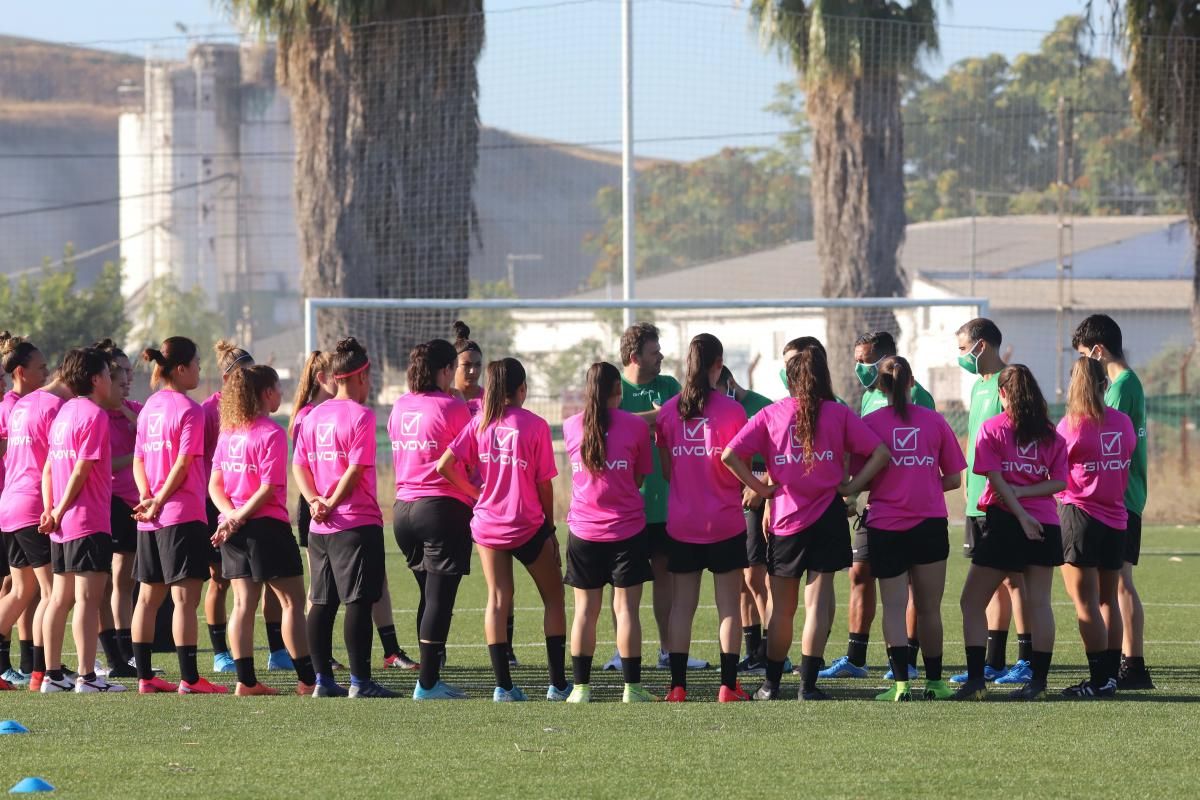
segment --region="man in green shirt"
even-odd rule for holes
[[[987,477],[973,473],[976,444],[980,428],[985,421],[1003,412],[999,397],[998,383],[999,373],[1007,366],[1000,354],[1002,335],[995,323],[985,318],[976,318],[963,325],[956,333],[959,354],[958,363],[965,370],[978,376],[971,390],[968,427],[966,493],[964,555],[969,558],[973,555],[975,541],[987,535],[987,516],[977,506],[987,483]],[[998,588],[987,608],[988,634],[985,673],[986,679],[1008,684],[1028,682],[1032,675],[1031,663],[1032,643],[1017,593],[1021,578],[1005,578],[1004,585]],[[1009,626],[1015,618],[1018,639],[1018,661],[1006,671],[1006,649]],[[950,678],[955,682],[964,682],[964,673]]]
[[[1138,377],[1125,361],[1121,328],[1109,315],[1097,314],[1085,318],[1077,327],[1072,338],[1072,347],[1083,356],[1098,360],[1105,368],[1110,384],[1105,396],[1105,404],[1130,417],[1137,436],[1130,467],[1128,483],[1124,498],[1129,517],[1125,537],[1125,563],[1119,577],[1117,596],[1120,616],[1109,614],[1109,658],[1120,660],[1117,685],[1119,689],[1153,689],[1154,685],[1144,661],[1144,609],[1133,580],[1133,567],[1139,562],[1143,514],[1147,498],[1147,426],[1144,390]]]
[[[865,333],[856,340],[854,351],[856,375],[865,389],[860,406],[860,417],[864,417],[876,410],[886,407],[888,403],[886,395],[877,388],[877,381],[879,364],[884,358],[897,355],[897,347],[892,334],[886,331]],[[936,411],[934,400],[928,391],[918,382],[914,386],[911,392],[911,397],[914,404]]]
[[[620,343],[620,354],[622,366],[622,397],[620,408],[637,415],[647,422],[653,437],[658,410],[666,401],[681,391],[680,383],[672,376],[660,374],[663,359],[657,327],[649,323],[635,323],[623,333]],[[654,472],[646,477],[641,489],[645,504],[646,526],[651,554],[651,563],[654,577],[653,596],[654,613],[660,637],[659,666],[665,669],[668,665],[666,638],[672,598],[671,576],[667,568],[667,536],[666,532],[668,485],[663,476],[657,447],[651,446]],[[710,665],[705,661],[690,658],[688,666],[693,669],[705,669]],[[620,669],[619,657],[615,657],[604,668]]]

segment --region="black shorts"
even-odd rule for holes
[[[1007,511],[993,506],[987,509],[987,523],[982,532],[982,536],[976,542],[971,564],[1009,572],[1020,572],[1029,566],[1055,567],[1064,564],[1062,534],[1059,526],[1043,524],[1043,541],[1034,541],[1027,538],[1017,518]]]
[[[299,547],[307,548],[309,540],[309,536],[311,523],[311,513],[309,505],[302,496],[300,497],[297,510],[297,530]]]
[[[249,579],[259,583],[273,579],[303,576],[303,565],[299,550],[288,523],[269,517],[258,517],[249,520],[228,540],[221,547],[223,576],[228,579]]]
[[[3,534],[7,551],[7,558],[10,568],[39,568],[51,563],[50,537],[37,531],[37,526],[31,526],[9,533]]]
[[[310,578],[310,599],[313,604],[328,605],[335,603],[375,603],[382,595],[385,571],[384,560],[383,527],[372,525],[350,529],[333,534],[313,534],[309,540]]]
[[[132,508],[119,498],[112,496],[110,508],[110,519],[114,553],[136,553],[137,547],[137,525],[132,516],[133,512]]]
[[[770,543],[772,559],[769,569],[772,576],[802,579],[806,572],[819,573],[832,573],[848,568],[852,562],[849,522],[845,514],[845,505],[840,497],[835,497],[822,516],[808,528],[793,535],[782,536],[772,533]]]
[[[53,573],[58,574],[71,574],[93,572],[111,574],[113,551],[113,540],[111,535],[105,532],[88,535],[62,543],[51,542]]]
[[[764,529],[765,511],[765,503],[756,508],[748,508],[744,509],[747,530],[746,539],[746,553],[749,566],[765,566],[769,563],[766,533]]]
[[[1075,566],[1117,571],[1123,567],[1125,559],[1125,533],[1094,518],[1075,505],[1065,504],[1059,507],[1064,562]]]
[[[683,542],[673,538],[669,539],[668,562],[668,570],[672,573],[692,573],[701,571],[706,569],[713,574],[721,574],[734,570],[742,570],[748,566],[746,532],[742,531],[736,535],[714,543],[700,544]]]
[[[608,583],[619,589],[641,585],[653,579],[649,558],[649,545],[645,530],[622,541],[589,541],[569,532],[565,584],[580,589],[599,589]]]
[[[881,579],[894,578],[908,571],[911,567],[945,561],[949,553],[948,522],[946,518],[928,518],[908,530],[896,531],[869,529],[865,532],[870,542],[870,566],[873,577]]]
[[[852,541],[852,563],[866,563],[871,561],[870,556],[870,541],[867,528],[863,526],[856,526],[852,531],[851,537]]]
[[[666,522],[660,522],[658,523],[647,523],[645,529],[646,534],[648,538],[648,544],[651,557],[661,556],[665,556],[669,553],[670,545],[670,538],[666,530]]]
[[[1136,566],[1139,562],[1142,536],[1142,516],[1129,510],[1124,540],[1124,561]]]
[[[393,511],[393,530],[396,541],[411,570],[438,574],[464,576],[470,573],[472,541],[470,526],[472,515],[472,508],[460,500],[448,497],[429,497],[411,501],[396,500]]]
[[[555,536],[556,529],[552,522],[546,521],[529,540],[514,548],[490,548],[509,553],[512,557],[526,566],[533,564],[540,556],[547,541],[552,541],[557,549],[557,540]]]
[[[211,537],[216,531],[219,524],[220,513],[211,500],[206,498],[206,510],[208,530],[210,541],[210,563],[219,567],[222,563],[222,556],[220,548],[211,546]]]
[[[190,579],[203,581],[209,579],[210,554],[212,550],[210,535],[207,531],[207,523],[203,521],[193,521],[176,525],[164,527],[156,531],[138,530],[135,575],[139,583],[171,584]]]
[[[985,516],[967,516],[965,521],[964,532],[963,556],[969,559],[973,557],[975,549],[976,542],[986,535],[986,530],[987,520]]]
[[[0,539],[0,578],[8,577],[10,573],[8,560],[7,543],[4,539]]]

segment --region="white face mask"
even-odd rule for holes
[[[1095,345],[1091,350],[1088,355],[1088,357],[1094,360],[1100,361],[1102,360],[1101,353],[1099,345]]]

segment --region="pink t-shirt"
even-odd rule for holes
[[[51,534],[51,540],[60,543],[99,533],[111,535],[112,462],[107,412],[88,398],[75,398],[66,402],[59,411],[51,427],[48,455],[54,497],[56,505],[65,494],[70,477],[78,461],[93,461],[93,466],[73,504],[63,514],[59,530]]]
[[[977,439],[973,469],[975,474],[986,475],[990,471],[999,471],[1010,486],[1030,486],[1050,480],[1066,482],[1068,475],[1065,440],[1056,432],[1046,439],[1021,446],[1016,442],[1014,427],[1006,414],[1001,414],[984,421]],[[1021,506],[1036,520],[1045,525],[1060,525],[1054,496],[1020,498]],[[989,480],[978,502],[978,510],[985,511],[988,506],[1006,507]]]
[[[204,418],[204,435],[205,439],[204,462],[204,475],[211,474],[217,440],[220,433],[219,405],[221,397],[221,392],[217,391],[200,403]]]
[[[204,413],[200,405],[181,392],[163,389],[150,396],[138,417],[134,459],[140,459],[143,463],[150,494],[154,495],[162,488],[179,456],[193,456],[183,481],[162,507],[158,520],[137,523],[139,530],[152,531],[189,522],[207,522],[205,502],[207,483],[203,460],[205,450],[204,429]]]
[[[511,406],[481,433],[476,422],[463,427],[448,448],[468,471],[477,466],[483,481],[482,493],[475,506],[471,525],[473,539],[480,545],[496,549],[513,549],[530,540],[543,524],[545,518],[538,491],[538,484],[552,479],[557,475],[550,430],[545,420],[530,411]]]
[[[307,465],[312,474],[316,490],[320,496],[327,497],[332,494],[348,469],[356,464],[365,468],[356,485],[323,522],[311,521],[310,534],[331,534],[366,526],[382,526],[383,521],[377,498],[376,477],[376,416],[373,410],[349,399],[330,399],[313,408],[295,432],[293,463]]]
[[[124,413],[119,410],[105,410],[109,423],[109,437],[113,460],[126,456],[132,455],[135,451],[137,427],[135,422],[129,421]],[[140,500],[139,494],[133,474],[132,462],[122,468],[113,470],[113,479],[112,494],[131,507],[136,506]],[[142,404],[135,401],[127,400],[123,404],[137,414],[142,408]]]
[[[315,407],[313,404],[306,404],[297,411],[291,426],[293,443],[299,435],[300,429],[303,422]]]
[[[1090,419],[1083,419],[1074,428],[1066,417],[1056,427],[1066,444],[1069,473],[1066,490],[1057,496],[1062,503],[1076,506],[1090,516],[1116,529],[1123,530],[1128,526],[1128,512],[1123,498],[1128,482],[1133,450],[1137,443],[1131,418],[1114,408],[1106,408],[1104,420],[1099,424]]]
[[[803,443],[795,437],[796,400],[786,397],[761,410],[729,445],[741,459],[761,454],[766,461],[768,475],[778,487],[771,502],[770,530],[778,536],[796,535],[809,528],[826,512],[837,495],[837,488],[846,476],[845,459],[847,455],[869,456],[880,444],[878,436],[846,406],[832,401],[822,401],[819,408],[811,464],[805,464]]]
[[[243,507],[265,482],[272,486],[272,493],[251,518],[271,518],[290,523],[287,504],[288,444],[285,430],[267,417],[258,417],[245,429],[220,431],[214,453],[214,470],[220,470],[225,492],[235,509]]]
[[[579,538],[591,541],[619,541],[627,539],[642,531],[646,524],[644,502],[635,478],[653,473],[653,460],[648,425],[636,415],[619,409],[609,409],[609,425],[605,437],[605,470],[594,474],[584,465],[581,452],[583,437],[583,413],[577,414],[563,421],[563,434],[572,472],[572,500],[566,519],[571,532]]]
[[[686,543],[709,544],[725,540],[746,530],[740,481],[721,462],[723,452],[747,422],[746,412],[740,404],[721,393],[711,391],[708,396],[701,416],[688,420],[681,419],[678,408],[679,395],[663,404],[656,418],[656,445],[670,457],[667,532],[672,538]]]
[[[888,464],[876,475],[869,487],[869,509],[867,519],[869,528],[887,531],[906,531],[927,519],[946,518],[948,514],[942,484],[942,476],[959,473],[966,468],[966,461],[956,436],[940,413],[910,403],[907,408],[908,419],[901,419],[891,405],[881,408],[863,418],[863,422],[889,447],[891,455]]]
[[[8,424],[8,440],[5,458],[6,480],[0,499],[0,531],[13,532],[39,524],[43,507],[41,490],[42,476],[48,447],[51,424],[65,401],[53,393],[39,389],[18,400],[11,409]]]
[[[473,418],[477,417],[482,411],[485,395],[481,394],[479,397],[466,401],[467,406],[471,416]]]
[[[397,500],[410,501],[430,497],[451,497],[469,506],[474,503],[470,497],[457,489],[437,472],[436,467],[442,454],[463,428],[471,423],[471,415],[465,402],[442,392],[404,394],[397,400],[388,420],[388,430],[394,466]],[[460,462],[453,467],[466,477],[466,471]]]
[[[5,393],[3,398],[0,402],[0,439],[7,439],[8,435],[8,418],[12,408],[21,397],[15,391],[10,390]],[[0,489],[4,485],[5,471],[4,460],[0,458]]]

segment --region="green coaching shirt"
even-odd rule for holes
[[[860,417],[864,417],[871,413],[888,405],[888,398],[883,392],[877,389],[870,389],[864,393],[860,406]],[[923,386],[916,382],[910,394],[912,401],[917,405],[932,410],[936,410],[934,399]]]
[[[985,514],[978,509],[978,503],[987,483],[987,476],[977,475],[973,472],[976,444],[980,428],[985,421],[1004,412],[998,396],[998,373],[985,377],[979,377],[972,388],[969,412],[968,431],[966,491],[967,489],[966,515],[972,517],[981,517]]]
[[[661,407],[668,399],[680,393],[681,387],[677,380],[669,375],[659,375],[647,384],[635,384],[628,381],[622,375],[622,399],[619,407],[627,412],[640,413],[653,410],[655,406]],[[665,523],[667,519],[668,485],[663,477],[658,450],[652,442],[653,472],[645,478],[641,490],[645,504],[646,520],[648,524]]]
[[[746,390],[741,402],[748,419],[751,418],[760,411],[775,402],[768,398],[751,390]],[[766,472],[766,464],[761,455],[755,455],[752,461],[751,467],[753,471],[760,472]]]
[[[1140,380],[1132,370],[1127,368],[1112,382],[1105,394],[1105,404],[1123,413],[1131,418],[1137,439],[1133,452],[1128,483],[1124,499],[1128,510],[1141,516],[1147,502],[1147,434],[1146,405],[1143,387]]]

